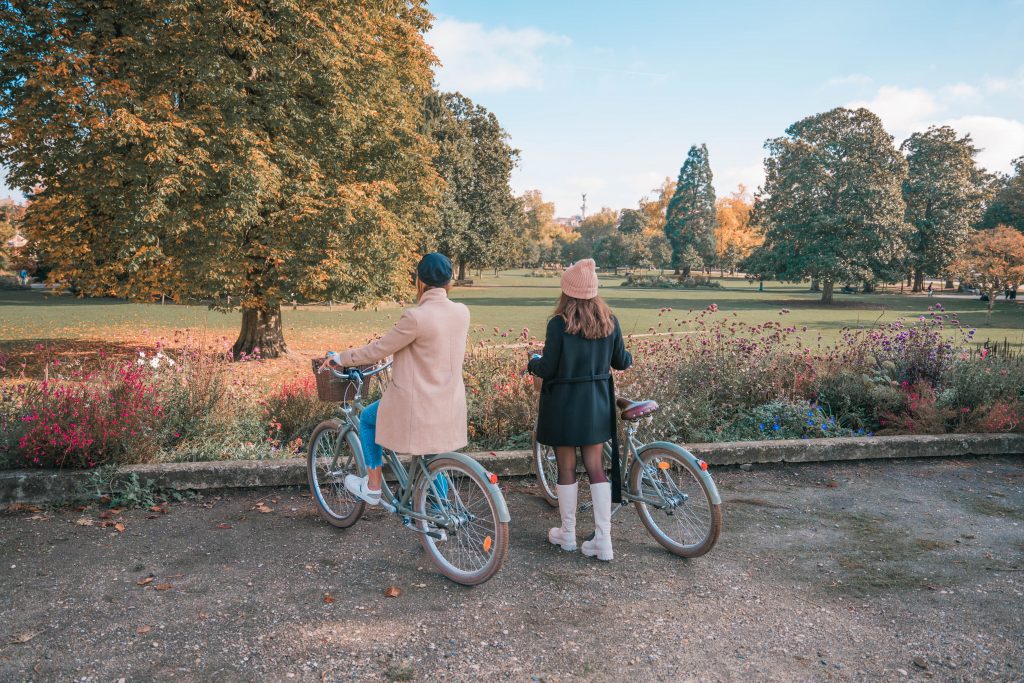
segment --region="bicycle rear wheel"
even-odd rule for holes
[[[672,451],[659,448],[651,448],[640,453],[631,465],[629,482],[630,492],[650,502],[635,501],[635,507],[644,525],[657,542],[674,554],[690,558],[701,556],[713,547],[721,531],[721,506],[711,502],[711,494],[703,479],[687,459]]]
[[[554,448],[538,443],[534,434],[532,450],[533,454],[534,468],[537,480],[540,485],[541,495],[551,506],[557,506],[557,491],[556,486],[558,479],[558,473],[557,462]]]
[[[354,496],[345,488],[344,481],[348,474],[360,474],[357,454],[359,447],[358,437],[351,432],[338,444],[338,436],[342,429],[342,422],[337,419],[329,419],[319,424],[313,431],[310,438],[307,457],[307,475],[311,493],[321,516],[332,525],[341,528],[352,526],[361,516],[367,504]]]
[[[477,472],[457,460],[441,456],[431,460],[427,467],[430,475],[419,478],[413,499],[413,511],[435,517],[439,523],[435,524],[417,520],[423,546],[433,562],[446,577],[459,584],[474,585],[488,581],[501,567],[507,554],[509,539],[508,524],[499,520],[496,503],[490,488]],[[441,539],[430,536],[425,532],[444,535]]]

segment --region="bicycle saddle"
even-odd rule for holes
[[[655,412],[659,409],[659,405],[654,400],[634,401],[620,397],[616,397],[616,405],[621,411],[621,419],[628,421],[633,421],[638,420]]]

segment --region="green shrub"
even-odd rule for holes
[[[811,389],[812,394],[825,411],[843,424],[855,429],[875,431],[880,427],[880,419],[882,415],[898,412],[906,406],[906,394],[891,382],[877,379],[855,372],[840,371],[834,374],[827,374],[817,377]]]

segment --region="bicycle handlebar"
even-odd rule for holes
[[[343,368],[341,371],[337,370],[329,364],[325,367],[338,379],[361,382],[364,379],[377,375],[391,367],[393,363],[393,359],[370,370],[362,371],[356,368]]]

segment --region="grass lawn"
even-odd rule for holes
[[[977,342],[991,340],[1024,347],[1024,303],[997,301],[991,327],[985,325],[985,304],[975,296],[947,295],[926,296],[886,293],[846,295],[837,293],[835,305],[821,306],[806,286],[767,282],[763,293],[743,279],[725,278],[721,289],[673,290],[633,289],[619,286],[622,278],[602,274],[602,294],[618,315],[625,334],[639,334],[663,330],[672,325],[672,317],[659,317],[659,310],[670,306],[680,318],[715,303],[723,315],[737,314],[738,319],[750,323],[778,320],[781,308],[790,309],[784,320],[791,325],[807,327],[809,342],[819,333],[826,342],[835,338],[842,328],[911,319],[926,312],[929,305],[940,303],[967,325],[978,327]],[[58,350],[85,351],[101,347],[130,350],[152,346],[158,338],[183,330],[208,343],[232,343],[240,326],[240,313],[222,314],[201,306],[136,304],[110,299],[84,299],[23,290],[0,290],[0,350],[16,354],[29,352],[40,342]],[[493,338],[495,326],[515,338],[525,326],[540,336],[559,293],[558,278],[529,277],[524,270],[477,277],[473,287],[454,289],[451,297],[471,307],[474,339]],[[286,308],[283,315],[286,338],[294,357],[273,363],[280,371],[290,367],[306,367],[304,358],[328,349],[359,343],[376,333],[386,330],[401,313],[398,305],[384,305],[375,310],[356,311],[336,304],[331,311],[327,306]]]

